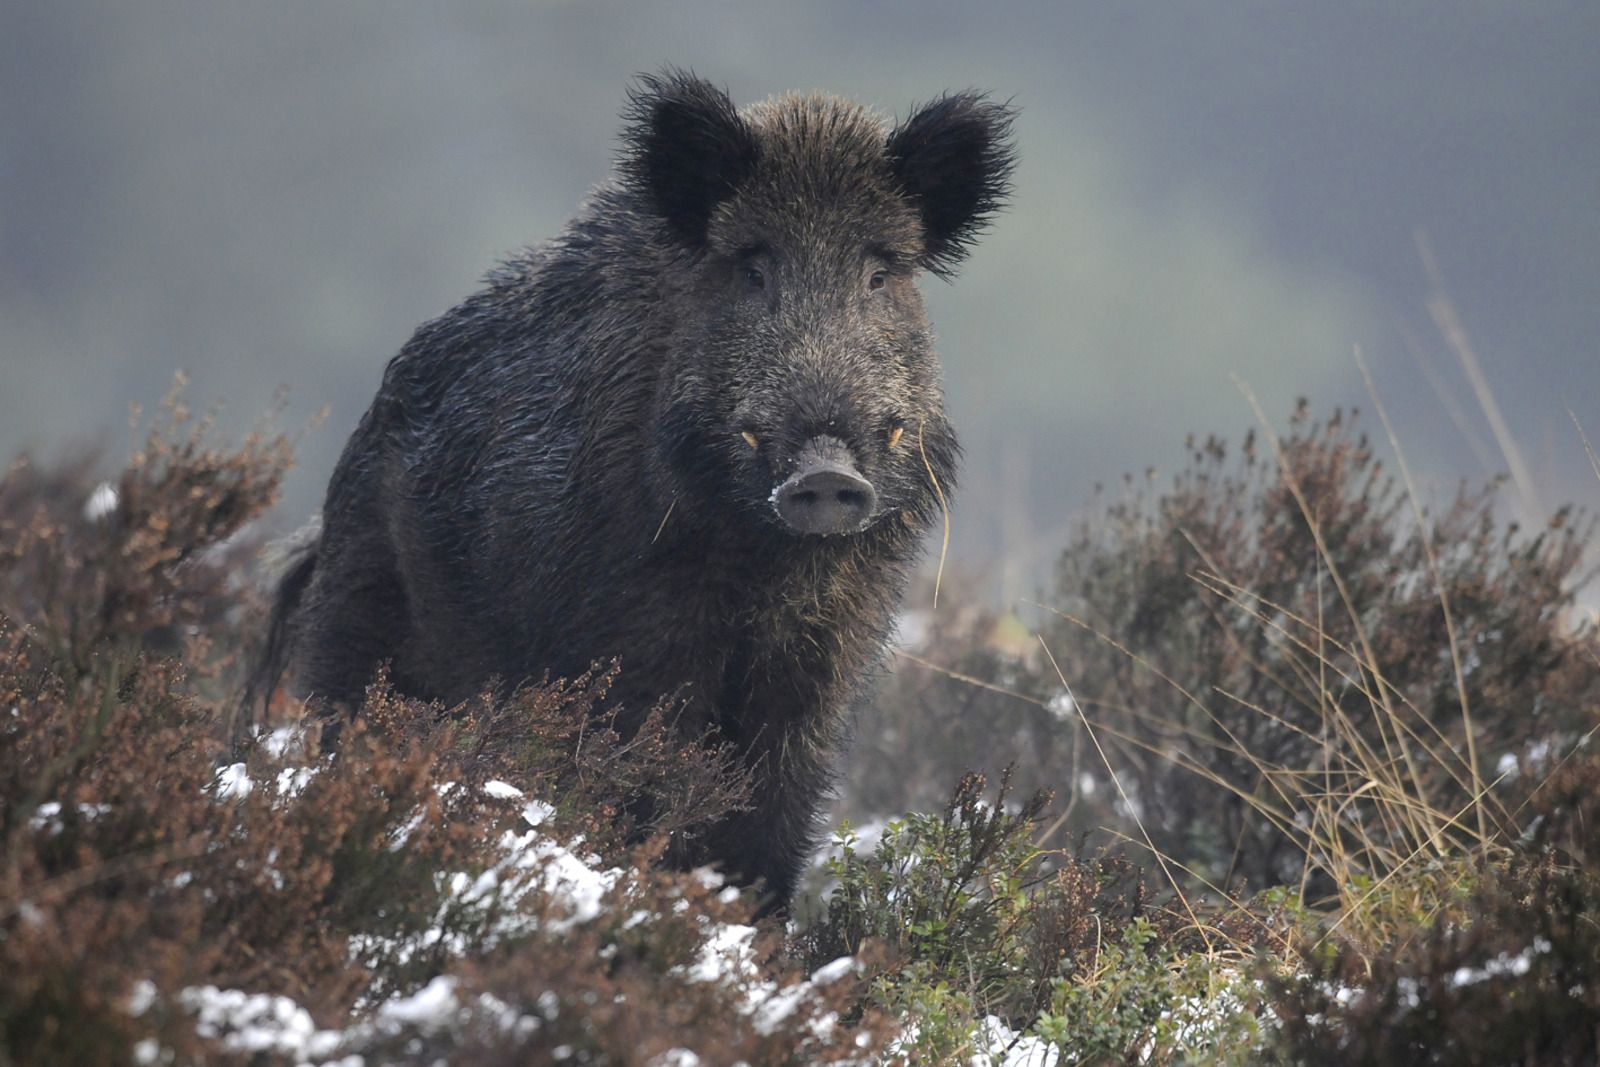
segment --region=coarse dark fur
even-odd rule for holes
[[[378,395],[342,454],[327,493],[320,539],[293,564],[281,587],[258,689],[270,691],[286,673],[294,690],[331,708],[355,708],[382,664],[402,693],[449,702],[619,658],[622,673],[609,698],[627,726],[666,695],[681,701],[683,729],[732,743],[753,776],[754,805],[678,856],[685,863],[715,861],[741,882],[763,881],[777,907],[785,906],[809,849],[843,715],[879,661],[908,570],[953,478],[958,447],[943,410],[939,368],[915,278],[923,270],[947,276],[1003,201],[1013,163],[1009,108],[971,92],[940,97],[891,130],[869,111],[834,97],[785,95],[738,112],[722,91],[685,72],[642,77],[631,92],[618,177],[599,188],[560,237],[505,262],[474,297],[422,327],[389,365]],[[831,537],[800,533],[786,525],[771,501],[804,444],[822,436],[842,444],[877,498],[865,528]]]

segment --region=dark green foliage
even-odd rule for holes
[[[1236,967],[1199,953],[1185,953],[1172,941],[1163,941],[1146,921],[1140,920],[1129,925],[1104,948],[1094,970],[1057,981],[1048,1010],[1033,1024],[1032,1031],[1054,1042],[1061,1051],[1060,1066],[1115,1063],[1253,1063],[1258,1056],[1261,1033],[1254,1011],[1257,994]]]
[[[1055,1044],[1066,1062],[1095,1062],[1147,1054],[1158,1064],[1183,1049],[1235,1047],[1252,1031],[1243,1000],[1212,1002],[1235,981],[1227,964],[1267,929],[1255,919],[1221,921],[1203,934],[1185,913],[1156,899],[1140,871],[1123,858],[1038,849],[1033,843],[1048,796],[1040,793],[1019,807],[1008,801],[1009,782],[1004,778],[992,804],[984,799],[984,778],[969,774],[939,816],[914,814],[889,825],[872,855],[858,855],[852,835],[843,835],[840,856],[827,865],[838,884],[802,943],[813,963],[874,946],[871,1002],[917,1023],[914,1055],[928,1062],[952,1062],[982,1049],[983,1020],[991,1016],[1011,1031]],[[1205,1034],[1178,1030],[1183,1011],[1218,1016]],[[1226,958],[1205,951],[1209,936]]]
[[[890,824],[872,856],[857,856],[851,837],[842,838],[842,855],[828,865],[839,885],[828,898],[826,917],[808,932],[813,963],[857,952],[870,937],[895,954],[905,953],[937,969],[961,972],[986,1003],[1018,1001],[1007,1015],[1036,1009],[1036,992],[1027,977],[1020,952],[1029,938],[1008,936],[1029,906],[1030,884],[1045,878],[1030,839],[1037,816],[1049,799],[1039,793],[1013,814],[1005,811],[1007,782],[993,807],[983,800],[983,776],[970,775],[962,781],[942,815],[908,814],[903,822]],[[1018,979],[1024,988],[1008,988]]]

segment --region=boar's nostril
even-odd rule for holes
[[[838,489],[835,494],[835,500],[840,506],[864,513],[869,513],[875,496],[869,484],[865,489],[859,489],[852,485]]]
[[[805,465],[774,492],[773,501],[779,516],[793,529],[801,533],[826,535],[847,533],[861,529],[871,517],[876,504],[876,494],[873,486],[846,463],[824,460]]]

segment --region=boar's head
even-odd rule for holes
[[[668,274],[659,283],[664,361],[653,413],[655,444],[679,506],[718,516],[729,511],[792,536],[856,535],[893,516],[921,530],[937,512],[938,489],[951,483],[958,448],[943,409],[938,362],[916,279],[924,271],[948,278],[1006,197],[1014,158],[1010,139],[1011,109],[972,92],[947,95],[921,108],[892,130],[868,110],[828,95],[785,95],[739,112],[723,92],[690,74],[643,77],[632,94],[622,175],[637,193]]]

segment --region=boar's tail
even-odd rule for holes
[[[297,611],[316,569],[321,527],[320,514],[299,531],[268,547],[266,565],[269,572],[279,574],[262,653],[246,683],[239,720],[242,727],[255,721],[257,712],[265,713],[288,668],[292,650]]]

